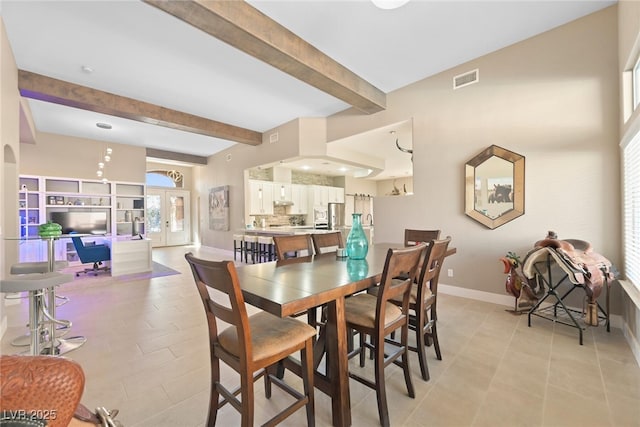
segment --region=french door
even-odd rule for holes
[[[184,245],[190,243],[190,197],[189,192],[184,190],[162,189],[147,188],[146,204],[147,218],[147,238],[150,238],[152,242],[152,247]]]

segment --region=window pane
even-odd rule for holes
[[[624,242],[625,274],[626,278],[640,288],[640,133],[625,148],[623,153],[624,161]]]
[[[160,196],[156,195],[147,195],[147,206],[146,210],[147,214],[147,219],[149,228],[148,232],[154,233],[158,233],[162,231],[162,221],[160,207],[161,209],[161,200]]]
[[[633,110],[635,110],[640,102],[640,60],[636,62],[636,63],[633,69],[633,77],[632,81],[633,91]]]
[[[184,231],[184,198],[179,196],[171,196],[170,199],[170,220],[169,218],[171,232]]]
[[[176,188],[175,182],[170,178],[168,176],[157,173],[146,173],[146,182],[147,186],[166,187]]]

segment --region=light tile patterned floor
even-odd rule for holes
[[[387,393],[392,424],[400,426],[640,426],[640,370],[620,330],[614,329],[608,334],[602,327],[587,329],[583,346],[578,345],[576,329],[535,318],[533,327],[528,327],[526,316],[515,316],[505,311],[505,307],[441,294],[439,302],[439,333],[444,359],[438,362],[432,349],[427,349],[431,380],[422,382],[415,353],[410,358],[416,399],[407,397],[401,370],[393,365],[386,369]],[[128,282],[84,279],[61,287],[59,293],[72,298],[70,303],[58,309],[59,317],[74,321],[71,335],[84,335],[89,339],[83,347],[66,355],[83,365],[88,380],[82,402],[90,407],[103,406],[120,409],[119,419],[128,427],[170,427],[203,426],[207,413],[209,380],[207,333],[203,312],[184,253],[190,251],[209,259],[230,259],[231,253],[186,247],[154,249],[154,260],[178,270],[183,274]],[[375,393],[353,380],[350,384],[353,426],[378,425]],[[9,341],[25,332],[28,304],[24,299],[20,304],[7,307],[9,326],[0,346],[3,355],[19,351]],[[265,399],[262,387],[258,384],[256,402],[257,424],[266,419],[289,400],[276,390],[271,400]],[[331,426],[330,400],[320,392],[316,392],[316,425]],[[218,426],[239,425],[239,416],[228,405],[219,413]],[[303,410],[283,424],[297,426],[306,424]],[[237,377],[228,369],[222,373],[227,382],[237,383]],[[288,374],[286,379],[295,382],[293,375]],[[351,369],[361,369],[352,363]]]

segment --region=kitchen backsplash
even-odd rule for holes
[[[341,187],[343,186],[340,182],[336,182],[336,178],[329,176],[305,173],[296,171],[295,170],[291,172],[291,184],[313,185],[317,185]],[[273,181],[273,168],[268,168],[264,169],[249,169],[249,178],[264,181]]]
[[[264,217],[265,221],[265,227],[276,226],[301,225],[305,225],[306,215],[287,215],[285,211],[286,208],[282,206],[275,206],[273,215],[256,215],[255,218],[256,226],[259,227],[261,226],[261,221]]]

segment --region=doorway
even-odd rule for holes
[[[190,196],[189,191],[183,190],[167,189],[147,188],[146,205],[147,227],[148,225],[147,238],[151,239],[153,247],[185,245],[190,243]]]

